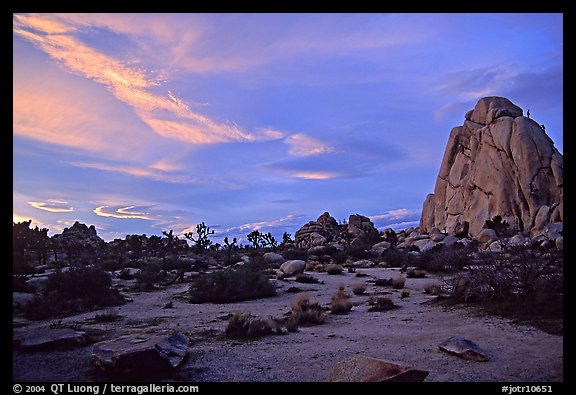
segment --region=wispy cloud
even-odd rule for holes
[[[143,211],[134,210],[137,206],[127,206],[123,207],[117,206],[115,207],[103,205],[103,206],[96,207],[93,211],[96,215],[103,217],[108,217],[122,219],[135,219],[150,220],[154,220],[147,212]]]
[[[339,174],[334,172],[312,171],[297,171],[290,173],[290,177],[310,180],[323,180],[335,178],[339,178]]]
[[[251,232],[257,230],[265,233],[270,232],[277,237],[281,236],[284,231],[291,231],[294,227],[299,227],[306,222],[306,217],[303,215],[293,214],[289,214],[283,217],[266,221],[247,223],[232,227],[216,232],[216,236],[231,236],[238,237],[239,240],[244,240],[246,235]]]
[[[421,211],[420,209],[415,209],[402,208],[398,209],[392,210],[380,214],[369,216],[377,228],[380,229],[391,227],[397,229],[401,227],[416,226],[419,222]]]
[[[50,199],[45,202],[29,201],[28,204],[35,208],[47,211],[49,212],[60,213],[70,212],[74,211],[74,208],[69,206],[67,202],[59,200],[54,200]]]
[[[257,141],[278,138],[265,133],[249,133],[233,123],[215,121],[201,114],[192,111],[185,102],[170,92],[156,93],[161,83],[159,79],[150,77],[150,73],[144,69],[116,59],[97,50],[80,41],[74,34],[81,26],[70,25],[68,21],[45,15],[14,15],[13,28],[14,33],[31,42],[70,71],[103,84],[119,100],[131,106],[140,119],[161,136],[193,144],[204,144],[237,141]]]
[[[284,142],[290,146],[288,153],[293,156],[306,156],[319,155],[337,152],[336,149],[328,144],[323,143],[318,140],[308,136],[302,133],[297,133],[299,134],[294,134],[286,138]]]

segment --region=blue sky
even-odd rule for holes
[[[558,149],[563,152],[563,14],[31,14],[13,15],[13,221],[31,220],[57,234],[77,220],[95,227],[106,241],[129,234],[158,234],[169,229],[180,235],[203,221],[215,231],[214,242],[226,236],[243,237],[255,229],[280,237],[284,231],[291,233],[328,210],[339,221],[356,212],[370,217],[380,229],[391,225],[398,229],[417,224],[425,196],[432,191],[450,130],[463,123],[464,115],[482,96],[506,96],[544,126]]]

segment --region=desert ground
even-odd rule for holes
[[[425,293],[423,289],[427,282],[444,279],[430,274],[425,278],[408,278],[404,288],[410,292],[409,297],[401,298],[399,289],[376,286],[370,280],[377,278],[392,278],[401,275],[400,269],[382,268],[356,269],[368,276],[361,279],[351,272],[333,276],[326,273],[310,273],[321,282],[314,284],[296,283],[293,278],[276,280],[277,296],[230,304],[192,304],[187,301],[189,283],[179,283],[150,292],[138,292],[131,290],[129,281],[118,284],[132,301],[119,307],[119,320],[97,324],[93,317],[104,310],[84,313],[62,319],[59,325],[85,330],[96,342],[115,338],[126,333],[154,333],[167,329],[177,329],[191,337],[191,350],[189,358],[171,374],[156,378],[161,381],[214,382],[311,382],[326,381],[336,362],[356,354],[368,356],[430,372],[425,381],[438,382],[556,382],[563,381],[563,336],[549,334],[530,326],[518,324],[508,319],[487,315],[472,307],[448,306],[434,302],[435,297]],[[344,284],[355,307],[347,314],[335,315],[328,313],[324,325],[300,327],[297,332],[263,337],[255,340],[234,340],[223,337],[229,315],[237,312],[248,312],[261,317],[280,317],[287,313],[296,294],[285,292],[289,287],[298,287],[309,294],[311,300],[327,306],[340,284]],[[110,379],[91,364],[90,358],[94,343],[77,348],[57,351],[26,352],[15,350],[13,354],[13,381],[104,381]],[[470,361],[439,351],[438,345],[451,336],[459,336],[471,340],[487,351],[490,358],[487,362]],[[14,337],[35,329],[48,329],[58,320],[30,321],[18,318],[14,322]],[[370,295],[388,295],[400,308],[384,312],[368,312]],[[364,279],[368,287],[364,295],[352,295],[350,285]],[[171,301],[174,308],[164,308]]]

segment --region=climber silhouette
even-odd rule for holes
[[[528,110],[527,113],[527,118],[530,118],[530,110]]]
[[[546,125],[542,124],[540,125],[543,131],[547,130],[545,128],[545,126]]]

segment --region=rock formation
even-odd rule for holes
[[[466,113],[464,125],[455,127],[451,132],[433,193],[428,195],[424,203],[420,225],[422,231],[431,232],[434,227],[442,232],[460,237],[470,236],[475,237],[481,233],[486,221],[498,215],[515,231],[531,237],[551,233],[550,224],[563,222],[563,157],[538,123],[522,115],[524,111],[504,97],[487,97],[479,100],[474,109]]]
[[[379,241],[379,233],[369,218],[358,214],[349,216],[348,224],[339,225],[335,219],[326,211],[315,221],[311,221],[306,224],[295,233],[296,244],[303,248],[310,248],[332,244],[358,246],[371,246]]]

